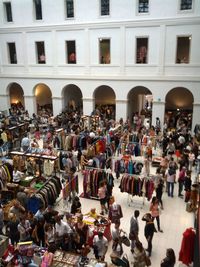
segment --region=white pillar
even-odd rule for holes
[[[116,121],[119,121],[121,117],[122,118],[123,118],[124,121],[126,121],[127,117],[127,106],[128,100],[116,100]]]
[[[4,95],[2,94],[0,95],[1,103],[0,111],[7,111],[7,113],[10,107],[10,95],[6,94]]]
[[[60,97],[52,97],[53,112],[53,116],[56,116],[61,113],[63,108],[62,105],[62,98]]]
[[[35,113],[35,114],[37,113],[36,102],[35,96],[30,96],[24,95],[24,100],[25,110],[27,110],[29,114],[29,116],[33,117],[32,116],[32,114]]]
[[[157,116],[160,120],[161,124],[161,129],[163,129],[164,120],[165,110],[165,102],[159,101],[153,101],[152,114],[152,125],[155,126],[156,124],[156,118]]]
[[[94,109],[94,98],[84,98],[82,99],[83,103],[83,115],[87,115],[90,116],[91,114]]]
[[[193,103],[193,109],[192,124],[192,136],[194,133],[194,129],[196,124],[200,124],[200,103]]]

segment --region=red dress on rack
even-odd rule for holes
[[[195,235],[196,235],[193,229],[194,228],[188,228],[183,234],[182,244],[181,245],[181,249],[179,253],[179,262],[180,260],[183,264],[188,265],[192,262],[193,262],[194,251]]]

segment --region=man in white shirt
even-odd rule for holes
[[[60,215],[58,215],[57,217],[56,215],[55,222],[56,220],[55,228],[56,244],[59,246],[61,246],[63,240],[63,236],[66,234],[71,234],[72,232],[72,230],[67,222],[65,222],[62,220]]]
[[[95,258],[100,260],[103,261],[104,261],[106,252],[107,252],[108,246],[108,240],[104,237],[102,232],[98,232],[98,235],[95,235],[93,239],[93,243],[94,249]]]

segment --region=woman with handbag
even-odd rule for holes
[[[150,262],[149,256],[148,258],[141,242],[140,241],[136,241],[133,255],[134,260],[133,267],[143,267],[150,266],[151,264],[151,260]]]

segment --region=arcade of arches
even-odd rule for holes
[[[194,98],[191,92],[187,88],[177,87],[170,90],[167,94],[165,100],[165,115],[164,113],[165,122],[169,123],[170,127],[174,127],[179,117],[184,116],[188,122],[188,126],[191,127]],[[125,102],[127,114],[131,121],[134,113],[142,114],[151,119],[153,106],[153,94],[148,88],[141,86],[136,86],[129,91],[127,95],[127,103]],[[104,114],[107,119],[115,119],[116,115],[117,101],[115,92],[110,86],[103,85],[96,88],[91,99],[93,102],[91,113],[85,115],[90,115],[95,110]],[[33,90],[33,105],[35,105],[35,112],[39,114],[42,110],[46,110],[52,114],[53,114],[53,104],[52,99],[53,97],[51,89],[46,84],[40,83],[35,86]],[[60,111],[67,109],[74,109],[83,110],[83,94],[80,88],[72,83],[64,87],[61,92],[62,106],[60,107]],[[24,90],[18,83],[13,83],[8,86],[9,106],[19,104],[19,103],[26,108],[26,104],[24,98]]]

